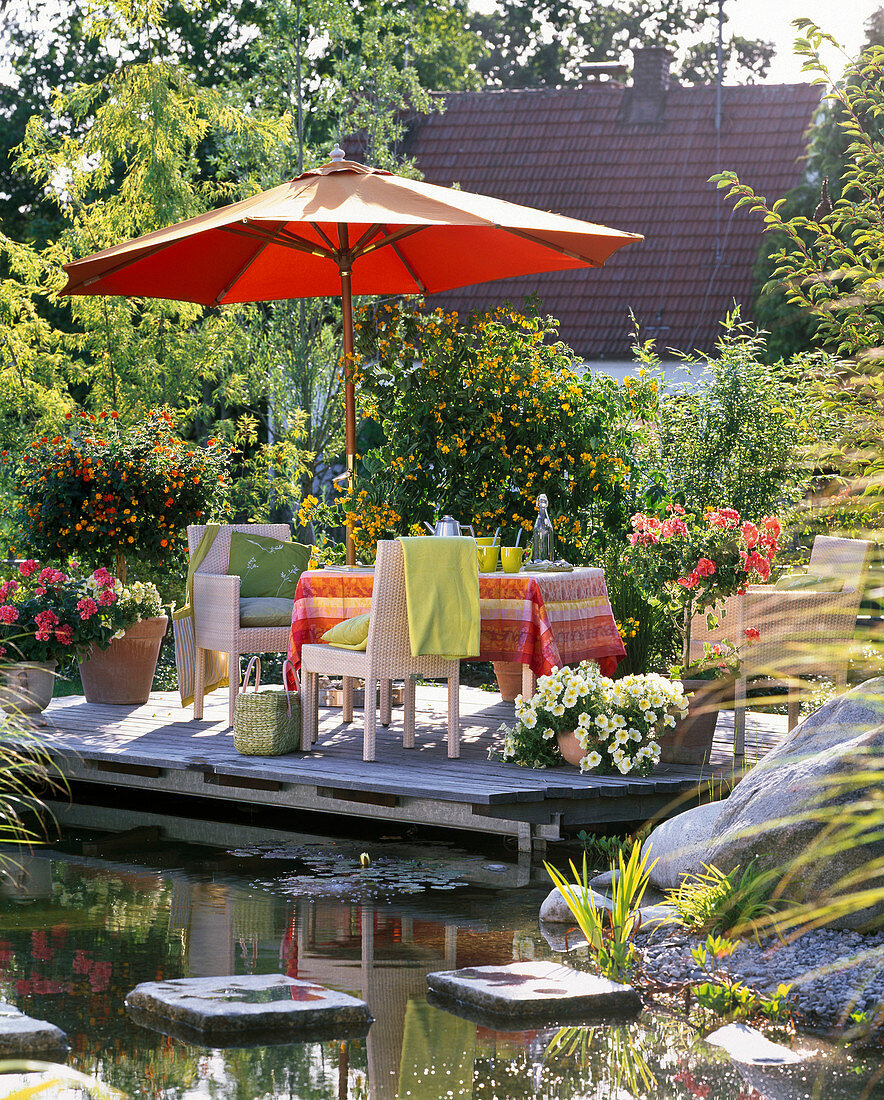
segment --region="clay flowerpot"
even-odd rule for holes
[[[36,714],[42,712],[48,705],[52,698],[54,689],[56,661],[52,660],[48,662],[22,662],[2,667],[2,685],[0,685],[0,705],[7,714]]]
[[[123,637],[113,640],[107,649],[101,650],[93,646],[86,657],[80,660],[79,667],[85,697],[88,702],[121,705],[135,705],[147,702],[151,689],[161,644],[169,622],[166,615],[140,621],[128,629]]]
[[[584,750],[577,738],[575,731],[564,731],[556,734],[557,744],[562,755],[567,763],[578,767],[584,755]]]
[[[520,663],[501,661],[494,661],[493,667],[502,699],[507,702],[514,702],[517,696],[522,692],[522,667]]]
[[[660,737],[661,763],[701,765],[709,761],[719,710],[722,706],[733,705],[734,691],[734,679],[721,678],[709,680],[682,680],[685,695],[690,694],[688,715],[672,728],[666,730]]]

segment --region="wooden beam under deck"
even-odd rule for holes
[[[180,799],[214,798],[252,805],[516,836],[522,850],[562,838],[562,830],[671,815],[737,780],[733,767],[733,714],[721,714],[709,766],[703,768],[663,765],[647,778],[582,775],[572,767],[537,770],[487,760],[487,753],[501,722],[514,722],[514,708],[494,694],[471,688],[461,688],[461,758],[450,761],[445,754],[445,688],[419,686],[416,748],[402,748],[402,711],[394,710],[390,729],[378,728],[377,760],[363,763],[361,711],[352,725],[342,725],[339,709],[321,709],[320,739],[313,751],[276,757],[241,756],[234,748],[232,731],[226,727],[226,690],[207,698],[204,721],[193,722],[173,693],[154,693],[146,705],[134,708],[90,704],[77,696],[53,700],[37,733],[68,780],[151,791]],[[761,756],[785,732],[786,716],[748,714],[747,747]]]

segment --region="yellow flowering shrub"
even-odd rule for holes
[[[356,321],[357,355],[353,368],[361,411],[380,425],[384,443],[363,457],[364,476],[347,508],[359,551],[370,555],[378,538],[407,533],[444,512],[474,526],[477,535],[490,534],[500,527],[507,542],[513,540],[519,527],[530,538],[539,492],[548,496],[560,554],[574,561],[584,560],[594,543],[620,537],[634,508],[631,475],[637,424],[656,399],[650,381],[633,380],[626,387],[605,375],[584,371],[577,355],[557,338],[556,321],[503,308],[463,318],[438,310],[426,314],[414,300],[403,305],[369,306]]]

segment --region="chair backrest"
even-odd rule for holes
[[[812,573],[843,578],[845,592],[857,592],[860,597],[865,584],[874,543],[864,540],[817,535],[812,546],[808,569]]]
[[[219,575],[227,574],[229,563],[231,532],[235,530],[275,538],[286,542],[291,536],[291,530],[288,524],[236,524],[232,525],[222,525],[207,555],[198,567],[197,572]],[[198,546],[206,529],[204,525],[190,525],[187,529],[189,551],[192,555]]]
[[[400,542],[396,540],[378,541],[372,595],[367,651],[380,653],[394,662],[401,660],[412,661],[408,622],[403,550]]]

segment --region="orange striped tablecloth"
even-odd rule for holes
[[[529,666],[536,675],[548,674],[554,666],[573,665],[584,659],[597,660],[603,673],[610,676],[626,653],[609,604],[603,569],[584,568],[561,574],[479,574],[481,625],[480,660],[509,661]],[[302,573],[296,592],[288,656],[298,668],[302,645],[318,642],[324,632],[341,620],[370,611],[373,574],[338,572],[328,569]]]

